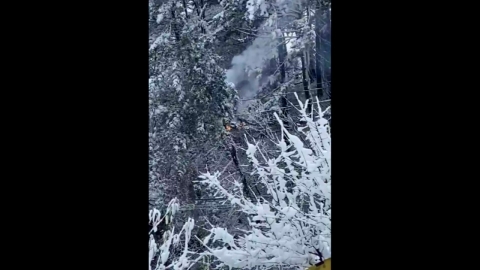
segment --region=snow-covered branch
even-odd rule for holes
[[[149,210],[149,221],[152,225],[149,240],[149,270],[157,270],[172,269],[176,270],[189,269],[198,259],[193,260],[191,256],[194,252],[189,251],[188,246],[191,238],[191,234],[194,227],[194,220],[190,218],[184,224],[179,233],[175,234],[175,229],[173,226],[165,231],[162,238],[161,244],[157,244],[153,234],[159,230],[158,226],[163,222],[167,226],[171,223],[176,212],[178,212],[179,208],[178,200],[175,197],[168,205],[164,214],[162,215],[160,211],[156,209]],[[181,253],[178,257],[171,253],[173,247],[181,245],[181,236],[183,236],[183,248]],[[154,262],[156,258],[156,264]]]
[[[223,265],[239,268],[259,267],[265,269],[277,266],[285,266],[302,268],[310,265],[318,258],[323,259],[331,257],[330,251],[331,191],[331,140],[328,122],[324,117],[320,105],[316,114],[307,114],[308,101],[303,105],[297,97],[300,105],[298,109],[302,119],[298,136],[291,133],[284,127],[281,120],[275,115],[282,129],[287,136],[278,136],[282,139],[276,143],[281,152],[274,158],[267,157],[257,145],[247,141],[248,148],[246,153],[254,168],[253,174],[257,176],[261,184],[268,194],[256,194],[256,201],[244,196],[241,182],[234,183],[237,187],[233,193],[221,186],[221,172],[212,173],[208,172],[200,176],[202,183],[215,189],[224,195],[232,205],[248,216],[250,229],[242,235],[233,235],[223,228],[213,227],[203,243],[208,249],[209,254],[215,256]],[[221,247],[217,243],[222,243]]]

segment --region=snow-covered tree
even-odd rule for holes
[[[331,208],[331,140],[328,122],[324,117],[320,106],[315,114],[307,114],[307,102],[303,105],[297,97],[300,105],[301,124],[298,128],[299,136],[293,134],[283,127],[282,122],[275,113],[277,120],[286,136],[280,136],[277,145],[279,152],[275,157],[270,157],[259,148],[257,143],[247,142],[248,148],[246,152],[255,170],[251,173],[257,176],[268,196],[257,194],[254,200],[244,195],[242,183],[235,182],[237,189],[232,192],[224,188],[221,181],[222,176],[220,172],[202,174],[200,182],[214,189],[228,199],[230,204],[248,217],[250,228],[242,234],[233,235],[228,229],[212,225],[210,233],[202,242],[208,249],[207,253],[218,259],[221,265],[238,268],[248,268],[267,269],[280,266],[302,268],[312,265],[315,261],[330,258]]]
[[[264,268],[279,266],[303,267],[309,265],[310,254],[329,256],[330,201],[329,197],[330,169],[329,131],[321,110],[311,115],[313,105],[318,108],[318,101],[286,113],[281,109],[295,102],[292,92],[304,92],[299,99],[322,98],[315,92],[329,76],[329,52],[325,38],[329,39],[329,1],[321,1],[319,9],[316,0],[150,0],[150,65],[149,88],[150,120],[149,135],[150,201],[153,217],[164,217],[154,208],[172,212],[175,208],[170,200],[176,196],[175,204],[195,204],[197,211],[186,211],[176,217],[174,224],[161,222],[157,232],[166,233],[165,239],[153,232],[151,246],[153,269],[192,267],[199,257],[207,266],[209,259],[216,258],[211,266],[215,267],[221,264],[237,267],[257,266]],[[203,242],[191,241],[189,250],[184,253],[183,245],[188,231],[189,238],[197,235]],[[248,109],[241,102],[244,112],[232,110],[234,100],[247,99]],[[202,184],[194,186],[193,182],[204,170],[221,173],[203,174]],[[218,201],[228,198],[233,208],[217,208]],[[242,151],[244,135],[248,136],[248,151]],[[279,234],[277,230],[284,225],[290,229]],[[167,260],[163,263],[160,254],[167,254]],[[225,128],[234,126],[232,132],[225,132]],[[172,231],[181,231],[176,239]],[[290,261],[280,261],[286,254]],[[297,128],[298,116],[303,124]],[[249,96],[240,96],[249,89]],[[179,245],[172,244],[178,238]]]
[[[189,251],[189,244],[192,237],[192,231],[194,227],[194,220],[190,218],[184,223],[182,228],[177,234],[173,225],[174,215],[179,211],[179,204],[177,199],[173,199],[168,205],[164,213],[156,209],[149,210],[149,221],[152,227],[149,233],[149,270],[161,270],[168,269],[179,270],[188,269],[201,258],[196,255],[196,259],[192,259],[195,252]],[[160,243],[157,243],[154,235],[159,229],[161,225],[168,228],[163,233]],[[180,252],[175,253],[175,247],[179,247]]]
[[[157,207],[162,202],[168,202],[173,196],[177,196],[180,201],[191,203],[195,196],[192,181],[197,175],[195,161],[198,155],[208,150],[204,148],[211,141],[219,141],[224,131],[223,123],[229,116],[232,109],[234,91],[225,82],[225,71],[218,64],[221,60],[220,56],[216,53],[209,35],[210,31],[205,20],[205,14],[206,2],[202,5],[197,1],[180,1],[166,0],[159,3],[155,12],[151,12],[151,16],[156,18],[156,24],[163,27],[151,28],[150,67],[149,89],[150,93],[150,176],[151,190],[161,189],[161,191],[152,192],[152,196],[164,196],[151,202]]]

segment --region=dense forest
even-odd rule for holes
[[[316,0],[149,0],[149,188],[149,269],[208,269],[212,268],[265,269],[304,269],[310,266],[324,265],[331,257],[330,249],[331,115],[331,2]]]

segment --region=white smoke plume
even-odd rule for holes
[[[251,99],[258,93],[260,84],[260,79],[262,75],[262,71],[266,63],[277,55],[276,47],[277,41],[271,34],[273,29],[265,29],[265,26],[263,31],[258,31],[258,37],[240,54],[235,56],[232,60],[230,69],[226,73],[226,81],[234,84],[240,99]],[[237,105],[237,113],[244,113],[251,101],[240,101]]]

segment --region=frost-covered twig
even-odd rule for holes
[[[172,221],[175,214],[179,209],[178,201],[175,197],[168,205],[164,215],[162,215],[160,211],[156,209],[149,210],[149,221],[152,225],[152,230],[150,231],[149,248],[149,270],[152,270],[152,264],[158,255],[155,266],[153,270],[159,270],[170,269],[179,270],[188,269],[200,258],[193,259],[191,256],[194,252],[189,251],[188,246],[191,238],[191,234],[194,227],[194,220],[190,218],[187,221],[183,226],[179,233],[175,234],[174,227],[165,231],[163,234],[162,241],[160,245],[156,243],[153,233],[157,231],[160,224],[164,221],[166,226]],[[171,253],[171,247],[180,245],[180,238],[183,233],[184,240],[182,253],[178,256],[174,256]]]
[[[219,180],[222,174],[218,172],[212,174],[208,171],[202,175],[200,182],[213,188],[226,197],[232,205],[236,205],[243,213],[249,216],[250,229],[236,239],[225,228],[213,227],[210,233],[202,242],[208,249],[208,253],[214,256],[226,266],[241,268],[260,267],[265,269],[277,266],[306,267],[312,263],[312,254],[320,255],[324,258],[330,258],[330,222],[331,142],[329,126],[319,105],[317,115],[307,114],[308,101],[302,104],[298,98],[299,110],[303,125],[297,128],[304,141],[285,128],[279,116],[274,114],[281,127],[282,134],[276,144],[280,151],[276,157],[270,158],[263,154],[258,143],[253,144],[247,141],[248,146],[246,153],[254,168],[253,174],[257,176],[259,181],[272,197],[254,201],[244,196],[241,183],[236,182],[237,189],[233,193],[223,187]],[[219,247],[216,241],[228,245]]]

